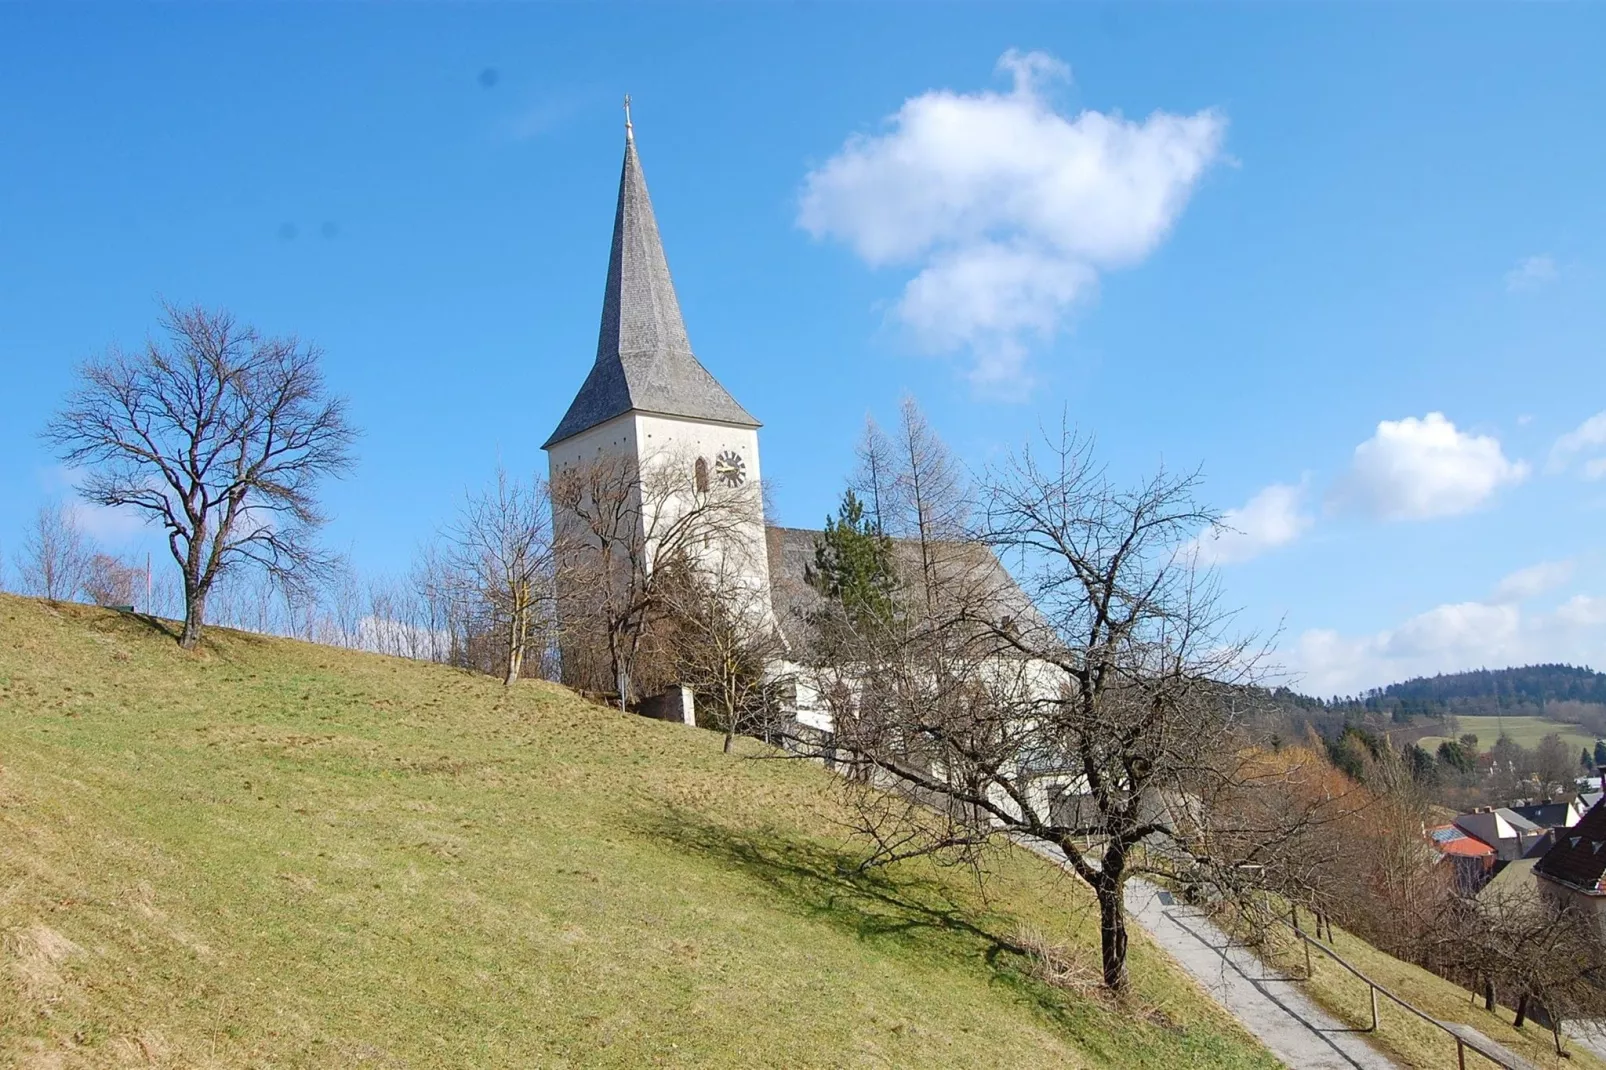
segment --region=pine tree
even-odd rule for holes
[[[815,563],[806,570],[806,580],[827,599],[840,605],[849,623],[856,628],[890,622],[893,616],[896,581],[892,541],[873,519],[866,517],[864,507],[851,488],[844,495],[836,517],[826,519],[824,532],[815,540]]]

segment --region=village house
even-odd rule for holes
[[[1472,812],[1458,815],[1452,823],[1457,830],[1491,848],[1497,863],[1512,862],[1524,856],[1544,835],[1546,829],[1513,809],[1505,807],[1480,807]]]
[[[1606,819],[1606,804],[1597,801],[1576,825],[1556,832],[1556,843],[1532,866],[1541,897],[1559,907],[1569,907],[1583,911],[1594,918],[1602,937],[1606,939]]]

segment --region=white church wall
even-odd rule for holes
[[[782,659],[771,670],[771,676],[779,678],[789,678],[793,683],[794,700],[792,714],[801,725],[826,733],[834,731],[833,710],[823,690],[829,686],[844,686],[836,676],[824,681],[817,669]],[[857,680],[848,685],[852,691],[857,692]]]
[[[749,500],[743,505],[750,510],[751,518],[734,533],[737,544],[709,548],[726,556],[722,563],[740,576],[754,594],[765,617],[773,617],[768,593],[770,588],[761,495],[761,475],[757,430],[751,428],[637,412],[633,414],[637,455],[644,476],[654,465],[695,465],[699,458],[706,463],[711,493],[744,494]],[[716,467],[719,457],[732,454],[740,461],[742,479],[734,488],[723,483]]]
[[[549,478],[554,479],[564,470],[609,458],[635,456],[637,452],[638,432],[633,413],[626,413],[548,447]],[[565,519],[554,512],[554,525],[561,528]]]

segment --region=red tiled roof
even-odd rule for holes
[[[1446,825],[1427,830],[1432,845],[1443,854],[1467,857],[1487,857],[1495,854],[1494,849],[1481,841],[1466,835],[1453,826]]]

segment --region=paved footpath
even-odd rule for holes
[[[1159,887],[1134,877],[1127,882],[1125,897],[1129,918],[1137,923],[1225,1008],[1287,1066],[1301,1070],[1399,1070],[1399,1066],[1368,1043],[1363,1032],[1347,1026],[1316,1005],[1300,991],[1296,982],[1269,974],[1258,958],[1246,948],[1231,945],[1223,932],[1195,910],[1163,901]],[[1067,865],[1045,844],[1021,843],[1058,865]]]
[[[1364,1034],[1340,1022],[1310,1000],[1293,981],[1270,974],[1251,950],[1230,944],[1225,934],[1197,911],[1163,902],[1159,887],[1139,879],[1130,879],[1125,890],[1128,914],[1188,971],[1225,1008],[1287,1065],[1302,1070],[1394,1070],[1398,1065],[1369,1044]]]

